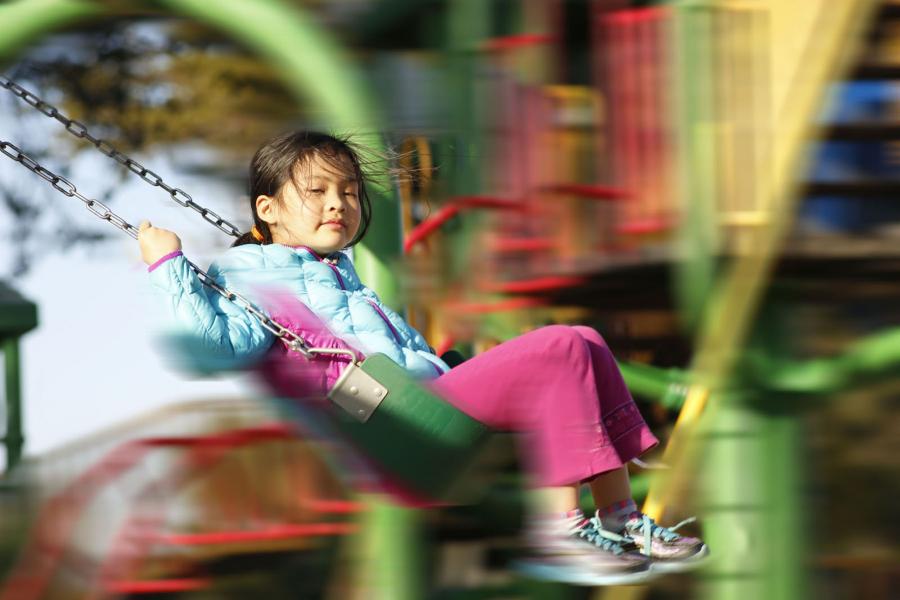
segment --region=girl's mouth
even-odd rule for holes
[[[341,221],[327,221],[322,224],[322,226],[326,226],[331,228],[340,229],[346,229],[346,225]]]

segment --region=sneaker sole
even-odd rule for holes
[[[534,579],[545,581],[550,581],[585,586],[605,586],[641,584],[657,577],[648,566],[640,570],[621,573],[599,574],[586,573],[582,570],[552,565],[536,561],[518,561],[512,564],[512,569],[524,576]]]
[[[671,560],[651,560],[650,569],[660,574],[669,574],[687,572],[699,568],[705,564],[710,554],[708,546],[704,544],[698,552],[688,558]]]

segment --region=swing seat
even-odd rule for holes
[[[339,430],[359,452],[385,471],[398,484],[416,496],[431,500],[446,501],[463,473],[472,465],[490,436],[490,429],[450,404],[408,375],[404,369],[384,355],[374,354],[363,361],[358,368],[384,388],[384,394],[363,423],[359,415],[340,406],[334,392],[342,387],[340,380],[332,391],[334,420]]]
[[[273,346],[266,360],[255,366],[263,381],[276,397],[293,399],[296,408],[301,409],[296,415],[315,430],[317,416],[324,416],[338,438],[354,452],[356,461],[367,464],[390,493],[406,503],[424,505],[449,502],[458,497],[465,470],[475,465],[484,445],[491,438],[489,428],[451,405],[386,355],[375,353],[368,356],[360,363],[350,361],[339,353],[360,354],[335,334],[307,306],[295,299],[280,296],[263,298],[265,311],[309,344],[310,348],[335,352],[308,359],[280,344]]]

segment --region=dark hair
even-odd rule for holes
[[[250,206],[254,225],[263,239],[258,241],[250,232],[242,234],[231,246],[249,244],[269,244],[273,242],[271,232],[266,222],[259,218],[256,208],[256,198],[261,195],[277,197],[284,185],[293,179],[296,165],[304,162],[315,156],[338,169],[346,168],[345,160],[350,162],[355,178],[358,182],[361,213],[360,227],[347,247],[353,246],[363,238],[369,227],[373,215],[365,178],[358,155],[358,151],[349,140],[323,133],[307,131],[296,131],[280,135],[268,141],[259,148],[251,161],[249,177]]]

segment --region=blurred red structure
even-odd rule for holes
[[[341,498],[321,497],[317,494],[337,491],[336,484],[324,485],[318,480],[311,486],[292,480],[286,484],[291,501],[281,506],[260,497],[260,491],[245,488],[244,482],[230,481],[218,499],[226,515],[224,528],[187,532],[172,531],[167,516],[172,503],[188,486],[196,485],[214,469],[230,459],[247,460],[237,455],[242,451],[268,444],[298,443],[296,428],[286,423],[270,423],[205,435],[176,437],[153,437],[126,442],[107,454],[44,504],[36,520],[36,527],[13,572],[0,593],[1,600],[36,600],[45,596],[62,564],[72,564],[91,580],[89,597],[100,598],[113,594],[173,593],[201,589],[213,581],[209,576],[140,578],[141,571],[168,548],[181,557],[166,566],[175,573],[196,568],[186,569],[192,547],[227,546],[232,553],[241,546],[285,542],[303,545],[323,536],[340,536],[355,532],[355,524],[342,520],[314,520],[329,515],[345,517],[361,510],[361,504]],[[145,480],[135,495],[137,504],[118,531],[101,565],[93,565],[76,555],[68,556],[78,520],[89,508],[92,500],[112,483],[132,472],[153,453],[162,450],[181,452],[174,464],[162,476]],[[210,514],[203,514],[202,527],[217,525]],[[301,476],[320,476],[327,471],[320,468]],[[282,465],[281,475],[291,472],[291,465]]]

